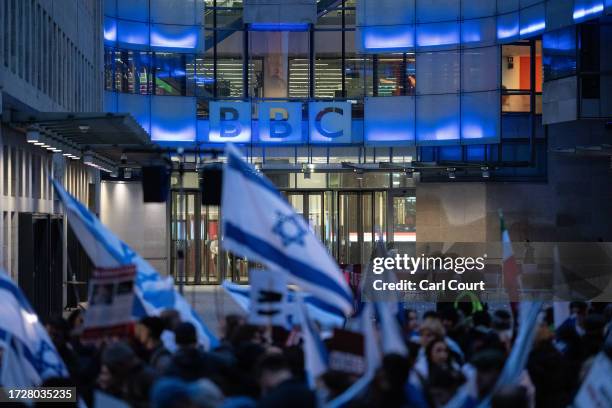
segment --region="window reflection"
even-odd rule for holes
[[[157,52],[154,57],[155,81],[155,95],[192,96],[194,92],[195,68],[193,56],[189,54],[167,53],[161,53]]]

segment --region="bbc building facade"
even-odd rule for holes
[[[143,204],[137,169],[130,168],[124,160],[114,163],[118,171],[106,172],[87,167],[90,202],[103,221],[160,270],[178,277],[177,250],[185,245],[186,283],[218,283],[225,277],[244,283],[248,278],[249,261],[231,256],[220,249],[220,208],[201,204],[199,169],[213,158],[203,152],[230,142],[239,146],[245,157],[273,181],[345,269],[357,269],[369,259],[377,231],[401,253],[417,242],[482,242],[499,240],[497,209],[502,207],[516,240],[549,241],[610,240],[610,155],[606,147],[612,113],[612,58],[606,50],[612,39],[612,0],[296,0],[292,1],[222,0],[90,0],[100,13],[87,21],[100,38],[83,52],[92,53],[93,74],[87,74],[84,90],[96,90],[92,95],[78,95],[87,107],[65,105],[39,106],[32,102],[10,103],[10,109],[81,111],[130,114],[155,144],[170,148],[183,147],[187,153],[173,158],[172,192],[166,204]],[[10,72],[15,33],[8,24],[9,37],[4,36],[1,69]],[[3,0],[1,10],[5,23],[21,17],[21,2]],[[4,210],[4,267],[12,228],[5,215],[19,209]],[[182,162],[185,206],[179,206],[178,160]],[[19,91],[6,91],[8,80],[2,83],[4,100],[20,100]],[[10,147],[3,157],[6,178],[12,163]],[[57,2],[32,0],[27,7],[46,7]],[[60,18],[56,26],[75,24],[68,18]],[[73,82],[63,78],[58,88],[73,86]],[[9,131],[10,123],[3,121],[3,134]],[[17,200],[5,195],[5,203]]]

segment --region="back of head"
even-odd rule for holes
[[[217,385],[209,379],[201,379],[192,383],[188,387],[191,403],[193,407],[202,408],[216,408],[221,406],[224,401],[224,395]]]
[[[159,340],[160,337],[165,328],[165,324],[163,320],[159,317],[153,316],[148,316],[141,319],[139,323],[146,327],[148,329],[150,336],[154,339]]]
[[[101,360],[102,364],[106,366],[113,375],[128,375],[129,370],[139,363],[139,361],[133,349],[125,342],[121,341],[112,343],[107,346],[102,353]]]
[[[525,387],[518,385],[508,385],[500,388],[493,396],[491,402],[491,408],[529,408],[529,398]]]
[[[174,330],[176,346],[183,347],[193,346],[197,345],[198,338],[197,337],[197,333],[194,325],[188,322],[181,322]]]

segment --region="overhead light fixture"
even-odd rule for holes
[[[116,168],[114,169],[110,172],[110,177],[115,178],[119,177],[118,176],[118,172]]]
[[[83,124],[85,125],[80,125],[78,126],[80,131],[83,133],[85,133],[89,131],[90,127],[89,125]]]
[[[448,175],[449,179],[455,179],[456,177],[456,169],[454,168],[447,168]]]
[[[29,127],[26,133],[26,139],[28,143],[32,143],[33,144],[38,142],[40,137],[40,133],[38,129],[34,128],[30,128]]]
[[[126,164],[127,162],[127,155],[124,153],[122,153],[120,157],[120,160],[122,164]]]
[[[127,179],[131,179],[132,177],[132,169],[130,168],[124,168],[123,173],[123,178]]]
[[[482,173],[482,177],[485,178],[489,178],[490,176],[490,172],[489,167],[485,166],[484,165],[481,169]]]
[[[83,154],[83,163],[90,166],[95,167],[94,165],[94,161],[93,152],[89,151],[88,151]]]
[[[362,180],[364,177],[364,173],[363,169],[355,169],[355,175],[357,180]]]

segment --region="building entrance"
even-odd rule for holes
[[[414,189],[388,189],[384,190],[285,190],[281,192],[296,211],[306,219],[312,231],[344,269],[359,270],[368,263],[377,238],[381,237],[389,249],[395,248],[400,253],[413,253],[416,239],[416,199]],[[182,206],[178,191],[173,191],[170,208],[170,231],[171,273],[179,283],[182,279],[179,264],[179,249],[184,250],[184,282],[188,284],[219,284],[224,278],[243,283],[248,282],[248,269],[252,264],[246,259],[234,256],[221,250],[219,245],[221,212],[219,206],[206,206],[201,204],[200,190],[185,190]]]

